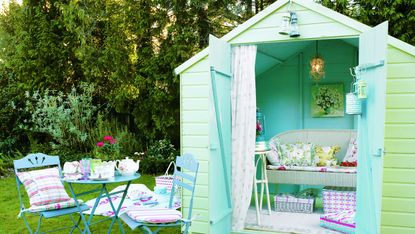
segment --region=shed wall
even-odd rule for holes
[[[181,74],[180,81],[180,112],[181,116],[180,120],[181,132],[181,153],[189,152],[194,154],[200,162],[200,166],[196,186],[193,210],[193,216],[198,217],[192,222],[191,229],[192,233],[209,233],[209,206],[208,191],[209,187],[208,180],[209,156],[208,143],[209,145],[209,115],[208,111],[209,103],[210,76],[209,71],[208,59],[205,58]],[[186,190],[183,195],[184,214],[187,218],[190,195]]]
[[[342,37],[356,37],[360,32],[337,21],[331,18],[326,17],[316,12],[297,4],[293,4],[293,8],[296,12],[298,16],[298,23],[301,36],[299,39],[303,40],[306,39],[316,39],[314,38],[322,39]],[[278,33],[280,27],[282,15],[290,10],[287,3],[284,7],[280,8],[270,15],[252,26],[244,32],[231,40],[230,43],[235,44],[242,44],[251,43],[255,44],[267,42],[286,41],[294,40],[286,35],[282,35]]]
[[[392,46],[388,46],[387,77],[385,135],[385,151],[383,181],[382,206],[381,217],[381,234],[393,234],[397,233],[404,234],[415,233],[415,143],[415,56],[406,53]]]
[[[415,233],[415,185],[415,66],[415,57],[389,45],[388,50],[388,68],[386,106],[385,143],[386,154],[384,160],[381,225],[381,233]],[[208,60],[206,56],[181,73],[181,97],[180,101],[181,109],[181,153],[187,152],[194,153],[202,164],[197,182],[194,207],[194,215],[200,215],[192,224],[191,231],[195,233],[209,233],[209,201],[208,195],[209,183],[209,101],[210,77]],[[299,26],[301,35],[300,40],[357,37],[362,30],[348,26],[338,21],[336,17],[330,18],[300,5],[294,4],[299,20]],[[272,42],[297,40],[278,34],[282,13],[288,11],[288,6],[283,6],[244,31],[226,39],[232,44],[254,44]],[[187,214],[189,196],[186,192],[183,199],[185,208],[183,213]]]

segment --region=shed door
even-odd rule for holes
[[[359,118],[358,129],[358,148],[357,205],[356,222],[358,233],[368,233],[375,234],[380,232],[380,215],[382,174],[383,160],[384,135],[386,79],[386,60],[388,23],[385,22],[360,35],[359,48],[359,68],[361,69],[360,78],[367,82],[367,99],[362,102],[362,114]]]
[[[209,39],[209,57],[211,77],[211,88],[212,86],[210,121],[210,149],[209,184],[209,203],[210,229],[210,233],[230,233],[231,229],[232,206],[231,203],[231,187],[230,183],[231,173],[231,48],[229,44],[211,35]]]

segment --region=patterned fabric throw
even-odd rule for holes
[[[175,209],[161,208],[134,208],[126,212],[129,217],[134,220],[138,222],[159,223],[168,223],[175,222],[181,219],[182,216],[180,211],[174,210]]]
[[[49,169],[36,170],[25,172],[20,172],[16,174],[24,186],[28,194],[31,206],[35,206],[46,205],[48,204],[62,202],[70,200],[70,198],[66,192],[62,183],[60,179],[59,174],[58,168],[47,168]]]
[[[62,209],[76,206],[75,200],[72,197],[70,200],[62,202],[54,203],[49,204],[40,206],[32,206],[28,209],[26,209],[30,212],[38,212],[45,211]],[[78,200],[79,204],[83,204],[82,200]]]

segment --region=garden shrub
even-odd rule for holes
[[[179,152],[174,146],[168,139],[162,139],[164,140],[159,140],[150,145],[147,151],[142,157],[140,163],[140,172],[147,174],[160,174],[165,172],[170,162],[175,160],[179,153]],[[171,170],[170,173],[174,173]]]
[[[81,87],[82,92],[78,93],[74,87],[68,95],[61,92],[55,92],[46,90],[43,96],[37,91],[32,94],[25,92],[28,99],[26,103],[26,109],[30,114],[26,129],[33,133],[43,133],[50,137],[49,143],[53,149],[69,152],[88,152],[92,149],[88,142],[88,130],[94,127],[94,116],[97,109],[92,102],[92,97],[94,90],[94,86],[82,84]],[[36,144],[33,140],[30,144]]]
[[[14,155],[9,155],[1,153],[0,154],[0,176],[6,176],[11,174],[13,170],[13,160],[22,158],[24,156],[19,152],[18,151],[13,154]]]

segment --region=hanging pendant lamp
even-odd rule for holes
[[[310,77],[313,81],[317,82],[324,78],[325,76],[325,63],[323,58],[318,52],[318,41],[316,41],[316,53],[312,58],[310,61]]]

